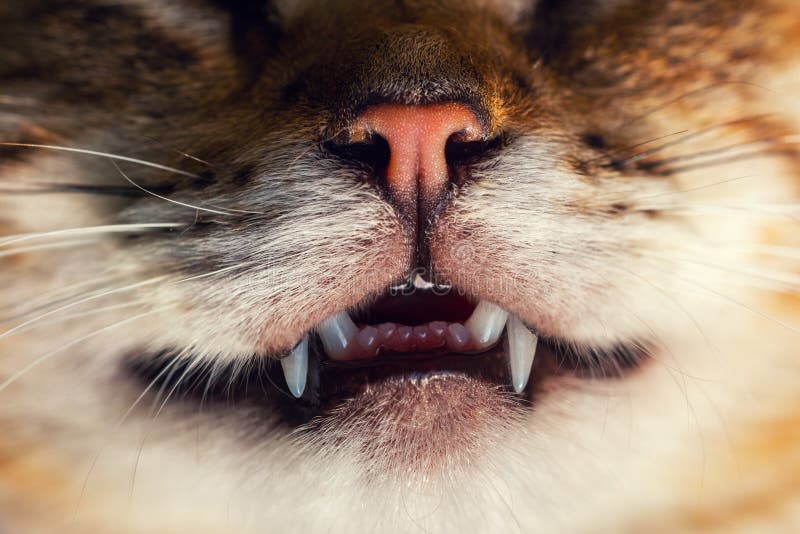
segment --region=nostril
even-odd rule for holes
[[[416,232],[420,241],[424,241],[424,233],[439,209],[445,206],[453,187],[466,183],[470,179],[472,167],[492,156],[489,151],[499,143],[500,137],[487,139],[488,129],[471,108],[457,101],[426,105],[377,104],[367,108],[346,127],[338,129],[336,136],[328,140],[324,146],[330,155],[363,168],[368,172],[358,178],[368,180],[395,209],[406,226]]]
[[[457,132],[450,136],[447,141],[445,147],[445,160],[449,166],[458,166],[472,163],[486,156],[486,154],[498,147],[501,142],[500,136],[491,139],[471,140],[466,139],[462,132]]]
[[[345,161],[366,166],[373,170],[379,171],[388,167],[390,160],[390,147],[388,141],[382,136],[375,133],[371,133],[363,139],[355,142],[341,141],[334,140],[324,143],[324,149],[330,154]]]

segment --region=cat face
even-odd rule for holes
[[[709,477],[713,504],[725,499],[733,458],[749,451],[743,465],[763,465],[746,438],[760,422],[742,399],[755,395],[779,414],[792,380],[774,377],[795,356],[796,222],[791,216],[797,191],[795,63],[788,53],[798,13],[780,3],[708,2],[341,2],[323,6],[310,2],[94,2],[82,6],[40,1],[1,8],[0,172],[7,187],[0,254],[9,293],[2,298],[7,326],[0,334],[0,393],[17,402],[2,405],[0,452],[10,461],[0,472],[10,518],[27,527],[61,524],[72,515],[74,527],[193,530],[387,530],[511,527],[598,531],[642,528],[638,507],[675,518],[674,530],[696,528],[686,495]]]

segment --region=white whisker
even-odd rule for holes
[[[749,269],[743,266],[734,266],[720,265],[696,259],[676,256],[669,257],[643,252],[640,253],[644,256],[674,264],[689,263],[703,267],[729,273],[740,277],[756,279],[762,281],[762,288],[777,291],[783,291],[800,292],[800,277],[791,273],[785,273],[767,269]]]
[[[671,163],[677,163],[689,161],[694,161],[713,160],[727,154],[731,158],[742,156],[756,156],[760,154],[765,154],[765,150],[752,150],[752,146],[764,145],[768,148],[775,148],[779,146],[793,145],[798,143],[790,141],[788,137],[771,137],[724,146],[693,153],[670,157],[652,162],[653,165],[661,167],[665,166]]]
[[[713,354],[719,357],[719,349],[710,339],[695,315],[693,314],[661,285],[654,282],[647,277],[620,265],[615,267],[643,281],[659,293],[662,298],[676,307],[689,321],[701,337],[706,345]],[[633,312],[628,312],[635,317],[646,326],[655,337],[661,340],[660,346],[667,350],[673,360],[679,368],[675,370],[683,375],[687,374],[680,369],[679,359],[677,357],[669,347],[650,325]],[[696,376],[691,378],[698,379]]]
[[[750,312],[762,318],[772,322],[786,329],[794,334],[800,335],[800,329],[764,312],[750,306],[740,301],[700,284],[701,282],[681,276],[676,275],[673,270],[669,270],[657,267],[653,268],[667,273],[675,279],[699,289],[702,291]],[[708,279],[703,281],[708,284]]]
[[[232,270],[240,268],[245,268],[251,266],[256,262],[247,262],[242,264],[238,264],[223,268],[213,271],[177,280],[175,283],[181,283],[204,278]]]
[[[0,252],[0,258],[10,256],[32,252],[43,250],[57,249],[62,248],[72,248],[80,246],[94,244],[97,240],[71,240],[73,241],[68,241],[22,247],[6,251]]]
[[[198,178],[198,175],[167,166],[135,158],[109,153],[90,150],[52,145],[8,142],[0,142],[0,146],[23,147],[45,149],[75,153],[109,158],[113,160],[129,162],[193,178]]]
[[[175,200],[158,194],[141,186],[135,182],[112,160],[112,163],[121,176],[132,185],[138,189],[157,198],[173,204],[192,209],[215,214],[230,216],[232,213],[225,211],[221,211],[202,207]]]
[[[656,198],[660,198],[683,194],[719,186],[753,177],[751,174],[737,177],[701,185],[689,188],[641,196],[632,198],[627,202],[636,202]]]
[[[48,325],[65,322],[74,319],[87,317],[93,315],[110,312],[115,310],[138,306],[143,306],[148,304],[148,300],[142,299],[123,303],[119,303],[111,305],[94,308],[85,311],[70,313],[41,322],[38,326]]]
[[[110,233],[126,233],[155,230],[159,230],[179,228],[185,226],[183,223],[141,223],[139,224],[127,224],[105,225],[90,227],[75,228],[38,233],[19,234],[14,236],[7,236],[0,241],[0,247],[4,247],[19,242],[36,239],[44,239],[53,237]]]
[[[37,358],[23,368],[12,375],[2,383],[0,383],[0,393],[16,380],[23,376],[37,366],[63,351],[86,340],[112,329],[129,323],[146,316],[167,309],[164,307],[145,312],[115,323],[94,331],[88,334],[61,346]]]
[[[50,311],[22,323],[0,334],[0,339],[7,337],[45,318],[65,310],[70,309],[81,304],[110,295],[134,289],[161,281],[168,278],[165,274],[132,284],[106,291],[99,294],[89,296]]]
[[[81,490],[73,517],[73,523],[75,522],[88,485],[89,480],[99,458],[110,442],[110,437],[114,435],[122,426],[133,411],[145,397],[147,394],[166,372],[174,366],[178,361],[177,359],[164,367],[149,383],[135,400],[131,404],[117,422],[111,431],[106,435],[104,443],[93,458],[82,485]]]
[[[153,427],[172,396],[186,377],[198,367],[202,368],[206,363],[200,359],[194,358],[186,367],[181,375],[175,382],[166,396],[149,422],[139,447],[129,488],[129,500],[132,500],[135,486],[138,468],[145,445],[153,429]],[[155,398],[153,408],[150,409],[152,413],[156,403],[159,401],[166,387],[172,379],[173,374],[177,368],[174,368],[169,374]],[[180,361],[187,351],[185,350],[175,357],[175,362]]]
[[[0,318],[0,322],[16,319],[51,306],[60,304],[66,300],[83,297],[94,292],[92,291],[84,291],[68,296],[62,296],[84,287],[95,285],[100,285],[106,282],[117,278],[119,274],[110,274],[93,279],[87,280],[82,280],[81,282],[60,287],[53,290],[35,296],[29,300],[27,299],[23,302],[18,302],[0,307],[0,309],[7,310],[22,310],[16,312],[14,316]]]

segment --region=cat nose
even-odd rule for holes
[[[457,175],[458,167],[468,158],[483,150],[487,132],[474,112],[464,104],[450,102],[427,105],[380,104],[367,108],[354,122],[349,132],[349,147],[356,150],[350,156],[377,167],[376,176],[389,200],[405,220],[420,230],[427,226],[446,196],[452,176]]]

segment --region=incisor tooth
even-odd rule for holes
[[[435,285],[423,279],[421,275],[416,271],[412,276],[411,280],[414,287],[418,289],[423,289],[423,290],[432,288]]]
[[[523,391],[528,382],[537,345],[538,337],[534,334],[515,316],[511,316],[508,320],[507,328],[509,360],[513,385],[515,392],[519,393]]]
[[[494,344],[499,338],[505,326],[508,315],[506,311],[495,305],[485,301],[481,301],[465,324],[472,336],[475,347],[473,348],[480,350],[488,347]]]
[[[326,352],[332,359],[339,360],[347,359],[350,354],[358,332],[358,328],[346,312],[341,312],[323,321],[317,329],[319,335]]]
[[[305,389],[307,379],[308,365],[308,355],[309,337],[307,334],[295,347],[288,356],[281,359],[281,363],[287,385],[292,394],[297,398],[301,397]]]

